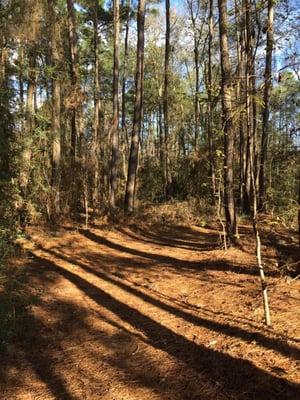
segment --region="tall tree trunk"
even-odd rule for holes
[[[167,201],[170,197],[171,184],[172,182],[170,170],[169,147],[169,80],[170,46],[170,0],[165,0],[166,20],[165,46],[165,55],[164,78],[164,89],[163,100],[164,122],[164,135],[165,133],[164,142],[164,167],[165,189],[165,198]]]
[[[135,96],[134,113],[132,135],[128,169],[128,174],[126,186],[125,203],[125,212],[133,212],[134,208],[137,169],[138,161],[138,157],[139,141],[143,116],[143,86],[144,64],[144,37],[145,15],[145,0],[139,0],[138,8],[137,23],[138,38],[137,49],[136,75],[135,84]]]
[[[195,152],[197,151],[199,138],[200,120],[199,92],[200,86],[200,70],[199,72],[200,64],[200,59],[199,46],[203,25],[199,31],[198,25],[197,27],[198,19],[199,15],[201,11],[201,6],[200,1],[196,2],[193,0],[187,0],[186,2],[190,15],[193,34],[194,52],[195,79],[195,85],[194,108],[194,148]]]
[[[255,31],[253,26],[254,22],[253,19],[251,23],[249,18],[249,38],[251,46],[251,52],[250,77],[249,81],[251,89],[251,100],[252,122],[252,149],[251,147],[252,154],[251,159],[253,162],[253,168],[255,191],[256,196],[257,196],[258,182],[258,177],[259,179],[257,168],[257,108],[256,99],[257,95],[256,80],[255,59],[257,47],[255,49],[255,40],[256,42],[256,46],[258,45],[259,37],[259,29],[257,35],[257,39],[255,36]],[[247,0],[250,9],[252,6],[251,1]],[[257,203],[257,197],[255,202]]]
[[[118,133],[119,117],[119,33],[120,27],[119,4],[119,0],[114,0],[114,55],[113,78],[113,119],[112,142],[111,167],[110,184],[110,197],[109,202],[112,209],[116,209],[117,176],[118,170],[118,163],[119,141]]]
[[[101,108],[100,89],[100,77],[99,58],[98,54],[99,48],[98,25],[98,0],[96,0],[94,5],[93,26],[93,34],[94,56],[94,110],[93,133],[92,151],[93,163],[93,183],[92,204],[94,212],[99,205],[100,197],[99,179],[100,171],[100,164],[99,160],[100,154],[99,148],[100,132],[100,112]]]
[[[234,194],[234,177],[233,172],[234,150],[234,131],[232,111],[232,80],[231,65],[229,55],[227,30],[228,26],[227,5],[227,0],[218,0],[219,16],[220,43],[221,61],[221,78],[222,110],[224,138],[224,151],[225,155],[224,166],[224,181],[225,189],[224,203],[226,222],[226,231],[229,242],[235,243],[237,239],[237,221]]]
[[[18,56],[19,76],[19,104],[21,119],[21,131],[23,131],[24,127],[24,47],[22,43],[20,43],[19,47]]]
[[[60,212],[60,190],[61,172],[60,168],[61,160],[61,84],[58,70],[61,58],[60,53],[60,42],[59,44],[60,32],[59,24],[55,10],[56,0],[48,0],[48,4],[51,24],[50,41],[51,39],[51,62],[54,73],[53,72],[52,85],[52,122],[51,126],[52,140],[52,177],[51,181],[52,191],[51,205],[50,207],[51,213],[50,217],[55,222]]]
[[[252,218],[253,230],[256,242],[256,256],[257,264],[259,271],[263,301],[265,321],[267,326],[271,326],[271,321],[270,314],[268,296],[268,287],[264,271],[261,254],[261,242],[260,235],[258,227],[257,212],[257,194],[255,173],[254,156],[254,152],[252,152],[250,156],[250,171],[252,187]],[[252,142],[256,141],[254,136],[255,132],[253,129],[252,133],[253,137],[252,138]]]
[[[300,169],[298,172],[298,232],[299,246],[300,248]]]
[[[127,129],[126,124],[126,90],[127,72],[128,74],[127,67],[128,51],[129,29],[130,16],[131,4],[131,0],[127,0],[127,4],[126,5],[128,8],[126,18],[125,36],[124,51],[124,60],[122,87],[122,109],[121,124],[123,132],[125,133],[126,141],[128,143]]]
[[[13,178],[18,177],[15,170],[14,155],[13,147],[15,138],[15,132],[13,128],[13,116],[11,112],[11,105],[12,95],[10,79],[12,73],[9,61],[9,49],[7,37],[2,25],[1,23],[0,30],[0,112],[0,144],[0,191],[1,205],[0,203],[1,213],[0,219],[10,218],[12,222],[16,222],[13,218],[17,217],[16,211],[15,207],[19,209],[19,219],[22,225],[22,204],[15,204],[14,208],[10,209],[11,183]],[[9,214],[2,214],[4,210],[9,210]],[[0,12],[2,7],[0,4]]]
[[[215,168],[215,164],[213,148],[213,128],[212,124],[213,118],[213,108],[212,85],[212,51],[213,29],[213,0],[209,0],[209,25],[208,48],[208,86],[207,90],[208,94],[208,113],[207,122],[208,136],[209,154],[210,170],[212,194],[212,201],[215,205],[216,195],[216,185]]]
[[[161,101],[159,102],[158,111],[158,122],[157,120],[158,126],[159,146],[159,155],[161,170],[162,172],[164,169],[164,141],[163,122],[162,114],[163,114],[162,108]]]
[[[268,11],[267,32],[266,55],[266,60],[264,78],[264,92],[263,99],[264,103],[262,111],[262,131],[261,154],[260,170],[259,181],[259,209],[263,211],[266,207],[265,201],[266,183],[266,166],[268,154],[269,126],[269,104],[271,84],[272,78],[271,79],[272,71],[272,56],[274,40],[273,33],[274,7],[274,0],[268,0]]]
[[[239,63],[238,64],[238,74],[239,78],[237,86],[237,96],[240,100],[239,105],[241,111],[239,114],[239,177],[239,198],[241,207],[245,210],[245,194],[246,176],[247,154],[247,130],[245,126],[245,115],[244,111],[246,102],[245,97],[246,86],[244,78],[246,74],[246,57],[244,49],[246,48],[245,28],[241,20],[242,20],[243,10],[239,13],[239,24],[241,25],[241,29],[239,37],[238,50]]]
[[[126,7],[126,20],[125,27],[124,50],[123,68],[122,87],[122,93],[121,116],[122,140],[121,148],[122,154],[122,168],[124,180],[126,180],[127,176],[127,156],[129,143],[127,127],[126,118],[126,87],[128,71],[128,62],[129,48],[128,44],[129,40],[129,30],[131,10],[131,0],[122,0],[122,7]]]
[[[252,193],[251,176],[251,172],[250,163],[253,158],[253,116],[252,114],[253,110],[252,106],[253,102],[252,83],[253,67],[253,52],[252,37],[250,15],[250,11],[251,5],[249,0],[244,0],[243,5],[244,12],[245,16],[245,27],[246,61],[245,91],[246,119],[247,132],[246,141],[246,164],[244,185],[243,202],[243,209],[245,213],[250,214],[251,210],[251,199]]]
[[[195,73],[196,78],[195,83],[195,98],[194,102],[195,114],[195,136],[194,141],[195,153],[197,150],[199,139],[199,88],[200,84],[199,69],[199,48],[197,36],[196,31],[196,27],[195,25],[194,40],[194,51]]]
[[[78,41],[76,29],[76,20],[73,0],[67,0],[68,16],[69,45],[70,51],[70,73],[72,89],[72,103],[75,102],[71,106],[71,144],[70,148],[71,164],[71,191],[70,195],[71,201],[71,209],[74,211],[77,205],[78,195],[77,179],[78,175],[77,164],[77,149],[79,133],[78,135],[80,112],[77,102],[79,72],[78,67]]]
[[[24,136],[24,146],[22,154],[22,171],[20,175],[20,184],[22,196],[25,202],[27,198],[28,186],[30,175],[30,164],[32,152],[31,140],[35,123],[35,116],[34,100],[36,89],[36,50],[33,45],[29,47],[28,54],[28,73],[27,94],[26,98],[25,121],[25,132],[23,132]]]
[[[78,42],[76,28],[76,21],[73,0],[67,0],[68,16],[68,29],[69,35],[70,57],[70,71],[71,81],[73,93],[75,93],[77,88],[78,82],[78,74],[79,76],[78,67]],[[77,115],[77,111],[75,106],[72,111],[71,118],[71,156],[73,164],[75,164],[76,154],[76,148],[78,135],[77,130],[78,126]]]

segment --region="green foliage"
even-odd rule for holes
[[[272,137],[269,148],[269,168],[267,192],[268,208],[284,218],[290,225],[296,225],[298,187],[299,165],[299,139],[297,139],[300,116],[299,112],[300,108],[300,83],[293,73],[286,71],[281,74],[280,82],[273,88],[271,100],[272,108],[273,112],[271,121],[272,131]]]
[[[8,81],[0,93],[0,112],[2,116],[0,124],[0,209],[0,273],[11,250],[11,245],[15,239],[16,231],[16,200],[18,191],[15,178],[16,158],[16,147],[12,140],[13,134],[13,118],[10,109],[10,104],[13,92],[8,85]]]
[[[138,184],[139,193],[138,197],[142,200],[146,201],[155,202],[159,202],[163,201],[164,193],[164,188],[163,183],[164,183],[162,170],[160,165],[151,158],[149,157],[144,161],[143,166],[139,172],[139,186]]]
[[[12,100],[14,93],[9,79],[7,79],[0,92],[0,110],[2,117],[0,121],[0,223],[0,352],[6,350],[13,336],[16,335],[20,326],[25,328],[24,324],[17,324],[17,318],[24,314],[29,301],[23,297],[18,280],[15,275],[12,275],[7,265],[8,259],[14,255],[16,250],[15,241],[18,234],[19,216],[18,210],[20,197],[17,182],[17,178],[19,147],[17,143],[14,139],[14,122],[11,108]],[[5,66],[7,71],[9,66]]]
[[[12,344],[15,339],[30,335],[32,323],[32,318],[30,314],[30,307],[37,302],[37,297],[28,294],[28,283],[23,272],[19,272],[17,269],[13,270],[12,267],[7,267],[0,271],[0,353],[3,352],[10,351]]]

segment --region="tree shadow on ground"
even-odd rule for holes
[[[104,364],[118,371],[118,377],[124,384],[150,388],[159,399],[166,397],[178,400],[204,400],[232,398],[244,400],[262,399],[283,400],[296,399],[299,394],[299,386],[290,383],[284,379],[278,378],[255,366],[249,361],[238,359],[198,344],[177,333],[146,315],[142,311],[125,304],[106,291],[94,285],[75,273],[61,267],[52,261],[32,253],[30,276],[47,288],[57,285],[62,279],[68,280],[90,299],[103,309],[107,310],[120,320],[120,324],[100,312],[96,315],[100,320],[113,326],[121,332],[110,336],[104,332],[89,325],[88,320],[89,310],[81,308],[76,304],[56,300],[42,304],[43,308],[47,308],[50,315],[59,314],[58,322],[50,328],[37,317],[33,320],[34,330],[30,337],[22,339],[20,344],[26,359],[35,373],[46,386],[52,398],[64,400],[78,400],[84,398],[101,398],[109,389],[110,382],[97,377],[97,370],[101,370]],[[79,264],[81,268],[162,309],[194,324],[200,324],[214,330],[246,339],[263,340],[232,327],[194,316],[160,301],[145,293],[101,272],[97,268]],[[138,361],[134,360],[130,361],[130,356],[122,357],[117,351],[110,355],[102,355],[100,345],[110,348],[125,335],[135,337],[138,342],[165,353],[164,362],[168,356],[178,361],[178,367],[162,375],[154,359],[148,359],[142,345],[137,357]],[[17,363],[18,359],[6,358],[6,366],[2,364],[2,382],[8,381],[3,370]],[[82,347],[82,341],[88,342],[87,333],[91,338],[92,346]],[[71,349],[65,346],[66,341],[72,344]],[[79,384],[84,375],[85,383]],[[275,342],[270,344],[265,347],[273,347]],[[124,328],[123,323],[131,328]],[[22,370],[19,377],[22,381]]]
[[[41,381],[45,383],[49,392],[55,399],[68,400],[78,400],[80,399],[71,395],[64,381],[62,380],[60,375],[56,373],[53,367],[53,360],[51,354],[52,350],[49,346],[49,340],[43,337],[43,333],[46,329],[44,325],[34,317],[28,308],[26,314],[27,321],[30,321],[30,326],[27,327],[27,331],[24,331],[23,323],[24,315],[21,320],[17,318],[15,322],[18,330],[22,330],[22,335],[15,336],[9,343],[9,351],[1,354],[0,375],[0,398],[4,400],[10,400],[15,398],[14,389],[19,387],[23,382],[24,377],[22,373],[28,364],[29,364],[36,375]],[[11,369],[16,370],[21,368],[17,375],[11,376]],[[28,387],[28,395],[32,388]],[[8,389],[10,390],[9,395],[6,395]]]
[[[166,311],[195,325],[202,326],[211,330],[225,334],[234,337],[239,338],[250,343],[254,340],[262,346],[269,349],[272,349],[286,356],[298,359],[300,358],[300,350],[293,346],[288,344],[283,340],[279,338],[275,339],[266,336],[256,330],[249,331],[243,328],[226,323],[222,323],[212,320],[196,316],[180,308],[176,307],[150,295],[144,291],[139,290],[135,285],[135,287],[127,281],[129,283],[124,283],[124,278],[119,279],[118,277],[103,271],[94,264],[92,259],[90,265],[85,264],[76,260],[67,258],[57,252],[52,250],[42,249],[43,251],[79,267],[85,271],[119,287],[120,288],[159,308]]]
[[[257,276],[258,274],[256,265],[251,265],[251,266],[243,264],[231,263],[224,259],[212,260],[201,260],[197,261],[183,260],[174,257],[151,253],[128,247],[112,241],[104,237],[94,233],[89,230],[81,229],[80,228],[79,233],[94,242],[101,245],[117,251],[121,253],[124,253],[150,260],[160,264],[167,265],[177,269],[200,270],[230,271],[236,273],[241,273],[243,274]],[[269,276],[276,276],[279,274],[275,271],[270,271]]]
[[[179,226],[174,227],[155,225],[151,225],[143,228],[132,223],[127,230],[120,226],[116,228],[119,232],[135,240],[151,244],[155,244],[160,246],[164,246],[194,251],[208,251],[220,248],[219,241],[219,235],[215,233],[210,233],[206,232],[205,236],[199,232],[187,227]],[[210,240],[206,240],[208,236]],[[182,237],[186,240],[181,239]]]
[[[61,267],[45,258],[33,254],[34,262],[46,270],[53,271],[72,283],[81,291],[100,306],[108,310],[146,337],[149,344],[155,348],[163,351],[205,376],[208,381],[218,382],[221,388],[229,394],[245,400],[259,399],[263,400],[267,398],[274,399],[296,399],[300,393],[298,385],[291,384],[284,379],[278,378],[256,367],[249,361],[238,359],[195,343],[169,329],[145,315],[140,311],[123,303],[107,292],[103,290],[74,273]],[[162,302],[155,305],[162,307]],[[187,317],[186,313],[181,317]],[[140,292],[135,294],[141,296]]]

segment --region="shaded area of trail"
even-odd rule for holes
[[[23,244],[30,257],[26,266],[29,281],[42,300],[31,310],[32,330],[26,338],[17,340],[11,354],[6,355],[0,369],[1,399],[140,399],[208,399],[288,399],[297,399],[300,393],[296,369],[300,351],[294,329],[285,333],[281,328],[281,315],[273,317],[278,329],[266,330],[261,323],[259,291],[251,258],[241,253],[224,254],[216,245],[216,233],[173,227],[174,235],[160,227],[155,227],[148,238],[140,231],[125,229],[110,231],[98,229],[71,231],[67,230],[52,238],[33,230]],[[278,302],[283,293],[279,288],[274,294]]]

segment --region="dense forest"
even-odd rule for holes
[[[300,180],[300,77],[299,4],[291,0],[0,0],[0,349],[4,362],[0,369],[0,399],[219,399],[297,399],[300,393],[295,361],[299,352],[299,316],[296,305],[299,300]],[[63,349],[63,359],[58,358],[59,348]]]

